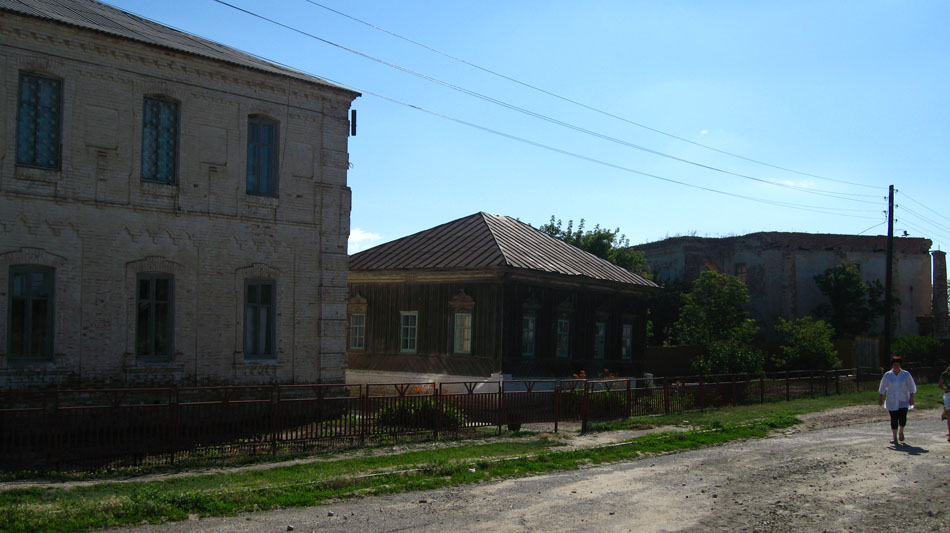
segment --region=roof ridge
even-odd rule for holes
[[[495,248],[499,251],[506,266],[514,266],[507,251],[500,241],[499,236],[495,231],[492,225],[489,221],[489,217],[499,217],[503,215],[496,215],[482,211],[479,211],[483,222],[491,235]]]

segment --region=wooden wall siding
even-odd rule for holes
[[[590,376],[597,376],[606,368],[616,375],[637,375],[642,371],[646,334],[647,310],[645,297],[620,291],[580,286],[572,287],[551,286],[541,282],[533,283],[520,281],[506,281],[504,298],[505,320],[503,339],[503,371],[514,376],[554,376],[565,377],[583,370]],[[534,357],[522,357],[521,350],[522,319],[525,301],[536,303],[536,344]],[[571,307],[570,358],[556,358],[556,329],[559,310],[566,302]],[[598,320],[607,322],[605,354],[603,359],[594,359],[595,324]],[[628,321],[634,325],[633,351],[631,359],[621,359],[622,339],[622,324]]]
[[[366,323],[366,351],[349,351],[349,368],[435,373],[450,373],[462,375],[488,375],[501,369],[502,343],[501,339],[502,309],[501,303],[502,287],[500,282],[469,283],[454,282],[450,283],[349,283],[350,298],[358,294],[367,300]],[[461,289],[475,300],[472,321],[472,354],[453,354],[454,322],[450,302]],[[418,311],[417,348],[415,353],[403,353],[400,349],[400,315],[402,311]]]

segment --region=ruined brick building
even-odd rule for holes
[[[51,385],[92,386],[156,383],[204,384],[342,381],[345,363],[347,238],[349,231],[350,190],[347,186],[348,107],[358,93],[90,0],[0,0],[0,276],[0,389]]]
[[[762,232],[728,238],[675,237],[634,247],[645,254],[647,264],[660,283],[681,278],[691,282],[705,269],[737,276],[748,285],[751,314],[756,320],[766,324],[774,323],[776,317],[791,318],[807,315],[826,300],[814,281],[815,276],[845,260],[859,264],[864,281],[885,280],[886,237],[774,232]],[[895,308],[895,335],[918,334],[920,318],[932,316],[933,301],[940,302],[932,290],[930,240],[919,238],[894,238],[893,294],[901,304]],[[943,252],[934,252],[935,264],[943,259]],[[946,310],[946,292],[944,288],[943,301]]]

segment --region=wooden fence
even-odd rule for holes
[[[855,369],[811,372],[787,372],[760,376],[734,375],[655,378],[539,380],[351,385],[292,385],[89,390],[61,390],[0,394],[0,469],[89,469],[133,465],[162,464],[234,456],[269,454],[350,446],[408,437],[427,438],[485,428],[516,428],[528,423],[553,423],[556,432],[561,421],[581,422],[585,428],[591,421],[687,411],[712,407],[776,401],[856,391],[863,377]]]

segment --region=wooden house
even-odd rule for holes
[[[648,295],[658,287],[653,282],[548,235],[516,219],[481,212],[351,255],[349,268],[348,337],[348,370],[365,373],[405,373],[407,379],[419,375],[482,376],[501,373],[518,377],[567,376],[584,370],[590,377],[605,373],[628,375],[641,373],[646,334]]]

